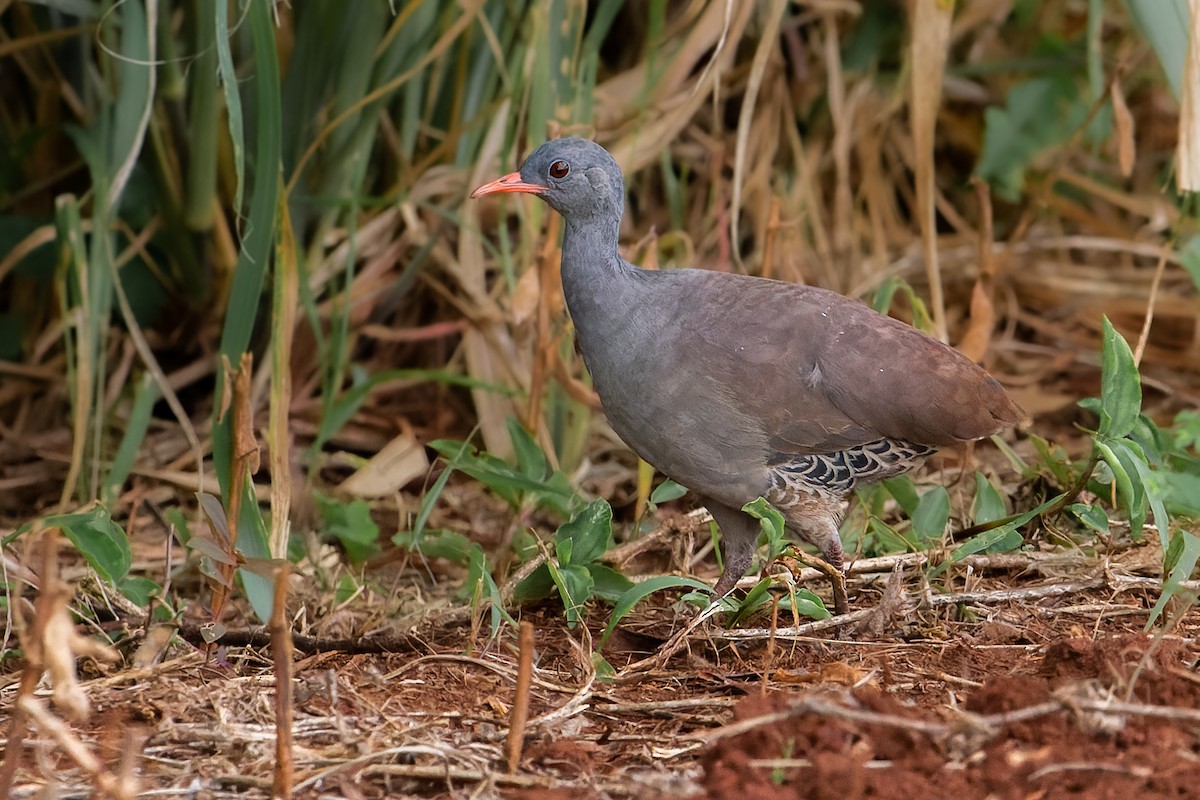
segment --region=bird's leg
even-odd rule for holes
[[[714,588],[714,598],[719,598],[730,592],[750,568],[760,530],[758,521],[742,511],[706,498],[702,498],[706,507],[720,528],[724,568],[721,576]]]
[[[832,584],[834,609],[837,615],[848,613],[848,602],[844,575],[845,559],[838,526],[839,508],[838,501],[817,495],[810,501],[795,502],[789,505],[776,505],[784,516],[788,527],[803,539],[816,546],[831,569],[822,571],[829,575]]]

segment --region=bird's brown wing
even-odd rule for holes
[[[876,313],[862,304],[826,290],[772,281],[756,280],[711,272],[711,276],[692,284],[701,288],[692,299],[715,312],[697,332],[697,346],[706,349],[712,378],[738,398],[741,412],[760,423],[771,447],[781,453],[814,453],[831,452],[887,437],[936,447],[983,437],[1021,419],[1021,413],[995,381],[966,357],[900,322]]]

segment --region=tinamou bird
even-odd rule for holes
[[[568,137],[541,145],[517,171],[475,189],[471,198],[508,191],[536,194],[564,218],[561,267],[563,289],[579,347],[611,427],[635,453],[666,475],[697,494],[721,529],[725,568],[714,589],[717,597],[730,591],[751,566],[760,526],[742,507],[762,496],[778,509],[793,533],[817,547],[829,565],[845,569],[839,525],[846,495],[857,486],[906,472],[939,447],[959,445],[994,433],[1023,419],[1023,413],[994,378],[958,351],[856,301],[824,289],[756,277],[699,269],[643,270],[622,259],[617,247],[624,204],[623,176],[612,155],[594,142]]]

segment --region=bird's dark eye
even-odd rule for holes
[[[570,173],[570,166],[566,161],[558,160],[550,164],[549,171],[550,176],[556,179],[563,179]]]

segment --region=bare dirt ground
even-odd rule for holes
[[[529,717],[519,768],[507,771],[506,741],[519,657],[511,634],[490,639],[487,624],[455,613],[456,603],[428,585],[384,596],[385,578],[353,602],[336,607],[310,578],[293,580],[293,626],[315,638],[297,638],[293,707],[295,796],[305,798],[458,797],[567,798],[957,798],[1189,798],[1200,794],[1200,678],[1197,668],[1200,617],[1184,606],[1169,610],[1166,631],[1142,632],[1156,594],[1159,551],[1152,544],[1115,543],[1092,552],[1060,549],[975,558],[926,583],[918,555],[907,557],[901,591],[883,591],[894,560],[860,563],[850,582],[853,623],[835,629],[794,621],[781,608],[773,630],[769,614],[746,621],[735,632],[707,622],[665,664],[648,661],[695,613],[658,594],[629,616],[603,652],[618,673],[613,681],[597,678],[589,652],[607,618],[607,607],[590,608],[588,629],[568,630],[553,602],[523,609],[536,645]],[[85,689],[94,713],[72,729],[110,771],[132,758],[144,797],[269,797],[275,758],[273,669],[265,635],[206,653],[176,638],[160,662],[135,667],[145,650],[139,621],[114,606],[111,630],[128,629],[128,648],[120,665],[84,664]],[[41,729],[31,735],[14,797],[86,797],[92,782],[56,737]],[[0,712],[10,714],[18,676],[1,678]],[[321,649],[341,637],[340,650]]]

